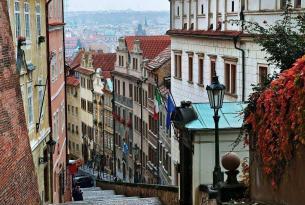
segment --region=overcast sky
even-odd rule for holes
[[[169,10],[169,1],[167,0],[68,0],[68,11],[86,11],[107,10],[124,10],[129,9],[141,11],[148,10],[158,11],[161,10]]]

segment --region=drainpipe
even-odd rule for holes
[[[49,26],[48,11],[48,7],[50,3],[52,0],[48,1],[47,1],[45,5],[45,16],[46,34],[46,46],[47,54],[46,52],[47,60],[47,79],[48,99],[48,107],[49,117],[50,135],[50,140],[53,140],[52,117],[51,95],[51,88],[50,69],[50,58],[49,47],[50,43],[49,36],[49,31],[48,24]],[[53,154],[51,154],[49,153],[51,157],[50,158],[50,184],[51,190],[50,188],[51,194],[50,199],[52,204],[53,202]]]
[[[65,29],[64,24],[62,30],[63,36],[63,51],[64,69],[64,75],[65,93],[65,127],[66,145],[66,168],[69,164],[69,160],[68,147],[68,136],[67,123],[68,125],[67,118],[68,114],[67,107],[67,76],[66,63],[65,59],[66,55],[65,50]],[[65,21],[64,14],[64,1],[60,0],[62,1],[62,23],[66,22]],[[67,180],[68,173],[66,170],[66,178]]]
[[[237,47],[238,40],[240,42],[241,42],[240,37],[241,33],[242,34],[244,30],[244,9],[243,7],[240,13],[240,19],[242,22],[242,32],[238,35],[234,37],[233,36],[234,45],[235,49],[239,50],[242,54],[242,102],[245,102],[245,50],[240,47]]]
[[[116,177],[116,143],[115,138],[116,128],[116,124],[114,116],[113,117],[113,177],[117,178]],[[113,75],[112,77],[112,83],[113,87],[112,94],[112,115],[114,115],[115,111],[115,88],[116,90],[115,83],[115,79]]]

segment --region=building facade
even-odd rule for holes
[[[286,5],[287,1],[273,0],[272,1],[266,0],[253,1],[245,0],[240,1],[234,0],[217,0],[213,1],[205,0],[170,0],[171,27],[167,34],[171,36],[171,47],[172,51],[171,70],[171,91],[175,101],[179,107],[181,101],[192,101],[193,103],[208,102],[208,98],[206,89],[206,85],[210,84],[215,74],[219,76],[219,81],[226,86],[225,102],[231,102],[246,101],[252,90],[252,84],[256,84],[262,81],[266,77],[268,73],[272,73],[277,70],[273,65],[269,65],[265,58],[266,54],[248,35],[244,33],[241,23],[238,25],[231,22],[235,20],[245,20],[262,24],[266,20],[270,25],[280,18]],[[300,0],[290,1],[296,13],[302,11],[305,6],[305,2]],[[177,140],[172,139],[172,155],[173,161],[179,161]]]
[[[148,78],[147,82],[148,86],[148,109],[151,115],[150,114],[149,120],[150,128],[149,128],[154,136],[149,136],[149,140],[156,146],[149,145],[149,161],[148,165],[152,165],[150,169],[155,171],[151,177],[151,178],[155,178],[155,183],[166,185],[171,185],[173,181],[173,177],[171,173],[172,160],[171,159],[171,129],[166,127],[167,105],[167,98],[169,94],[170,86],[171,62],[171,51],[170,47],[168,47],[163,51],[156,57],[149,62],[145,67],[147,71]],[[159,109],[158,121],[153,121],[154,105],[154,100],[156,96],[156,90],[160,94],[162,103]]]
[[[65,82],[64,49],[64,27],[63,4],[63,0],[53,0],[48,2],[48,28],[49,55],[50,89],[50,95],[49,99],[51,103],[52,131],[53,140],[56,141],[55,150],[53,156],[53,203],[63,202],[65,193],[68,189],[67,184],[67,157],[66,159],[67,151],[66,124],[65,91]]]
[[[115,100],[114,117],[115,122],[116,176],[121,180],[129,182],[157,183],[157,157],[154,157],[158,143],[156,131],[157,124],[152,119],[152,115],[148,99],[148,82],[147,84],[148,75],[144,65],[156,57],[165,49],[169,46],[170,40],[168,36],[147,36],[143,37],[131,36],[123,38],[119,38],[119,45],[117,49],[117,59],[115,69],[113,72]]]
[[[111,174],[112,170],[113,131],[112,114],[112,85],[110,72],[114,69],[114,65],[116,60],[116,55],[113,53],[104,53],[101,51],[96,51],[92,50],[88,51],[81,49],[73,60],[70,65],[69,78],[77,79],[80,83],[79,94],[77,101],[80,106],[78,119],[80,124],[81,130],[78,135],[78,137],[81,141],[82,149],[82,157],[86,163],[88,162],[101,172],[104,168],[105,173]]]
[[[48,99],[49,95],[47,87],[48,82],[47,79],[47,57],[45,37],[46,37],[45,10],[45,1],[31,0],[15,0],[17,1],[8,0],[8,10],[11,24],[13,40],[14,42],[17,61],[17,70],[19,75],[20,85],[25,113],[29,139],[35,167],[35,173],[37,177],[40,197],[41,202],[46,203],[51,201],[51,190],[50,175],[52,168],[48,159],[47,143],[50,139],[50,123],[49,125]]]
[[[68,137],[69,153],[69,159],[73,160],[82,159],[83,159],[82,150],[82,139],[80,133],[81,124],[80,121],[80,112],[81,106],[80,101],[81,103],[80,96],[80,81],[74,75],[70,75],[68,76],[67,77],[66,84],[67,88],[66,92],[67,98],[67,117],[68,121],[67,126]]]

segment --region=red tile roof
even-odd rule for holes
[[[66,84],[67,82],[67,85],[75,86],[75,87],[79,85],[80,83],[80,82],[76,77],[72,76],[68,76],[67,79]]]
[[[114,70],[116,59],[116,53],[105,53],[97,52],[93,54],[93,65],[94,69],[101,68],[103,72],[104,71],[110,71]]]
[[[94,72],[97,68],[101,68],[102,70],[102,75],[106,78],[110,78],[111,76],[110,72],[114,70],[116,59],[116,54],[114,53],[105,53],[93,51],[90,52],[92,52],[93,64],[93,68],[94,70],[87,68],[85,68],[81,67],[81,63],[83,55],[85,51],[83,50],[81,50],[72,61],[70,64],[71,69],[75,69],[74,70],[86,75],[90,75],[94,73]]]
[[[75,69],[76,67],[80,66],[82,59],[82,55],[83,57],[84,50],[80,50],[72,61],[69,65],[71,69]]]
[[[164,49],[160,54],[159,52],[159,55],[149,62],[147,66],[148,69],[153,70],[159,68],[163,65],[169,61],[170,61],[171,57],[171,49],[169,45],[168,47]]]
[[[140,40],[140,46],[143,53],[143,57],[148,59],[152,59],[154,58],[161,52],[171,44],[171,42],[170,37],[166,35],[161,35],[163,36],[129,36],[125,37],[125,39],[129,52],[132,52],[135,39],[136,40]]]
[[[167,35],[183,35],[181,36],[187,35],[200,37],[223,38],[232,38],[232,37],[240,35],[243,32],[237,31],[222,31],[204,30],[189,30],[181,29],[177,29],[175,30],[171,30],[167,31]]]
[[[82,74],[87,75],[92,75],[95,71],[92,69],[80,67],[78,67],[74,70]]]

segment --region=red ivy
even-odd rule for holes
[[[269,87],[258,95],[253,95],[256,101],[255,107],[256,108],[246,115],[245,120],[245,124],[248,129],[249,134],[257,139],[256,144],[257,149],[262,161],[264,173],[271,177],[271,183],[274,188],[278,185],[287,165],[288,162],[293,159],[295,149],[298,144],[302,144],[305,145],[305,66],[305,56],[301,57],[293,66],[293,67],[281,73],[278,78],[272,81]],[[248,136],[246,137],[245,142],[249,142]]]

